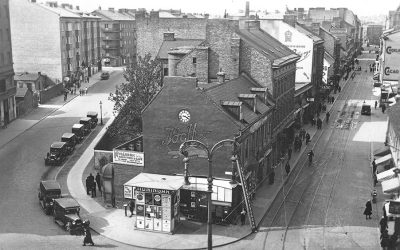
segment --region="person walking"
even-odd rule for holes
[[[97,193],[96,192],[96,181],[93,180],[92,184],[91,185],[92,194],[92,198],[96,197]]]
[[[67,99],[68,94],[67,90],[65,90],[64,95],[64,101],[68,100]]]
[[[306,136],[306,144],[307,146],[310,141],[310,135],[307,131],[305,138]]]
[[[101,177],[99,173],[97,173],[95,178],[96,180],[96,181],[100,194],[102,193],[101,184]]]
[[[86,87],[85,87],[85,94],[86,96],[88,92],[88,88]]]
[[[326,123],[330,122],[329,121],[330,115],[329,110],[326,114]]]
[[[377,108],[378,104],[377,99],[375,102],[375,110]]]
[[[322,121],[318,116],[317,123],[317,129],[321,129],[322,127]]]
[[[363,214],[366,216],[366,219],[371,219],[372,211],[372,207],[371,200],[368,200],[365,205],[365,209]]]
[[[245,225],[246,215],[246,210],[243,208],[240,215],[241,225]]]
[[[90,229],[89,227],[85,227],[84,229],[84,233],[85,237],[84,236],[83,246],[86,246],[86,244],[91,244],[93,246],[95,245],[92,239]]]
[[[372,162],[373,174],[376,174],[377,168],[377,166],[375,160],[377,159],[374,158]]]
[[[87,195],[90,195],[91,187],[90,179],[89,176],[86,178],[86,185]]]
[[[132,198],[132,200],[130,200],[129,205],[129,209],[131,214],[130,217],[134,216],[133,215],[133,213],[135,206],[135,202]]]
[[[380,231],[382,235],[384,232],[385,230],[386,232],[388,228],[387,219],[383,216],[382,215],[380,222]]]
[[[288,160],[285,166],[285,169],[287,176],[290,172],[290,165]]]
[[[382,106],[382,113],[385,113],[386,107],[386,105],[384,104],[380,105]]]

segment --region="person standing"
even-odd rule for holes
[[[67,97],[68,93],[67,90],[65,90],[64,95],[64,101],[68,100],[67,99]]]
[[[330,114],[328,111],[326,114],[326,123],[328,123],[329,122]]]
[[[322,121],[318,116],[317,123],[317,129],[321,129],[322,127]]]
[[[287,176],[290,172],[290,165],[288,160],[285,166],[285,169]]]
[[[377,159],[374,158],[372,162],[373,172],[373,174],[376,174],[377,168],[377,166],[375,160]]]
[[[88,88],[86,87],[85,87],[85,94],[86,96],[88,92]]]
[[[307,131],[305,138],[306,136],[306,144],[307,146],[310,141],[310,135]]]
[[[94,246],[94,243],[92,239],[90,229],[89,227],[85,227],[84,232],[85,238],[84,236],[83,246],[86,246],[86,244],[92,244],[90,245]]]
[[[92,194],[92,198],[95,197],[96,197],[96,181],[93,180],[92,185],[91,183],[92,187],[91,185]]]
[[[386,230],[387,232],[388,227],[387,220],[383,215],[380,221],[380,231],[382,235]]]
[[[90,179],[89,176],[86,178],[86,185],[87,195],[90,195],[91,187]]]
[[[95,178],[96,180],[96,181],[100,194],[102,193],[101,184],[101,177],[99,173],[97,173]]]
[[[385,113],[386,107],[386,105],[384,104],[380,105],[382,106],[382,113]]]
[[[129,205],[129,209],[131,214],[130,217],[134,216],[133,215],[133,213],[135,206],[135,202],[132,198],[132,200],[130,200]]]
[[[241,225],[245,225],[246,215],[246,210],[243,208],[240,215],[241,223]]]
[[[377,108],[378,104],[377,99],[375,102],[375,110]]]
[[[363,214],[366,216],[366,219],[371,219],[372,211],[372,207],[371,200],[368,200],[365,205],[365,209]]]

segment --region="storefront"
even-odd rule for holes
[[[179,221],[179,216],[180,188],[183,184],[183,176],[178,176],[162,175],[145,173],[141,173],[126,183],[124,185],[124,198],[128,201],[133,199],[135,202],[135,209],[136,213],[135,218],[135,229],[167,233],[173,233],[175,230]]]

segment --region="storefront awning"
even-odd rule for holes
[[[385,146],[385,147],[380,148],[374,151],[374,156],[384,156],[391,153],[390,148]]]
[[[388,193],[397,192],[399,190],[400,186],[400,182],[399,178],[393,178],[382,182],[382,190],[384,193]]]
[[[388,154],[375,160],[375,162],[377,165],[384,164],[391,160],[392,159],[392,155],[390,154]]]
[[[377,180],[381,182],[384,181],[388,180],[394,177],[395,175],[394,171],[392,171],[398,168],[395,167],[377,174]]]

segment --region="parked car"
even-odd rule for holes
[[[38,196],[40,204],[47,215],[51,214],[53,211],[54,199],[62,198],[61,197],[61,189],[60,185],[57,181],[51,180],[47,180],[45,181],[41,181],[39,187],[39,191]]]
[[[371,115],[371,105],[365,104],[362,105],[361,114],[364,115]]]
[[[85,135],[84,130],[84,125],[82,124],[74,124],[72,127],[72,133],[74,133],[76,135],[77,139],[77,143],[81,143],[84,138]]]
[[[54,211],[53,209],[54,220],[57,224],[61,226],[72,235],[83,235],[85,225],[79,214],[80,210],[80,207],[77,201],[72,198],[60,198],[54,200]]]
[[[80,119],[79,123],[84,125],[84,134],[87,135],[89,134],[91,130],[91,125],[92,127],[91,122],[92,124],[91,119],[90,117],[84,117]]]
[[[75,148],[75,146],[77,143],[77,136],[73,133],[64,133],[61,138],[61,141],[67,143],[67,150],[68,154],[72,154]]]
[[[64,161],[65,160],[68,153],[67,150],[67,143],[63,142],[53,142],[50,147],[50,152],[48,152],[46,157],[45,158],[45,165],[61,165]]]
[[[110,75],[110,73],[108,72],[102,72],[101,77],[102,80],[106,80],[109,79]]]
[[[87,117],[91,118],[91,125],[92,129],[96,127],[98,122],[98,113],[94,111],[91,111],[87,112]]]

